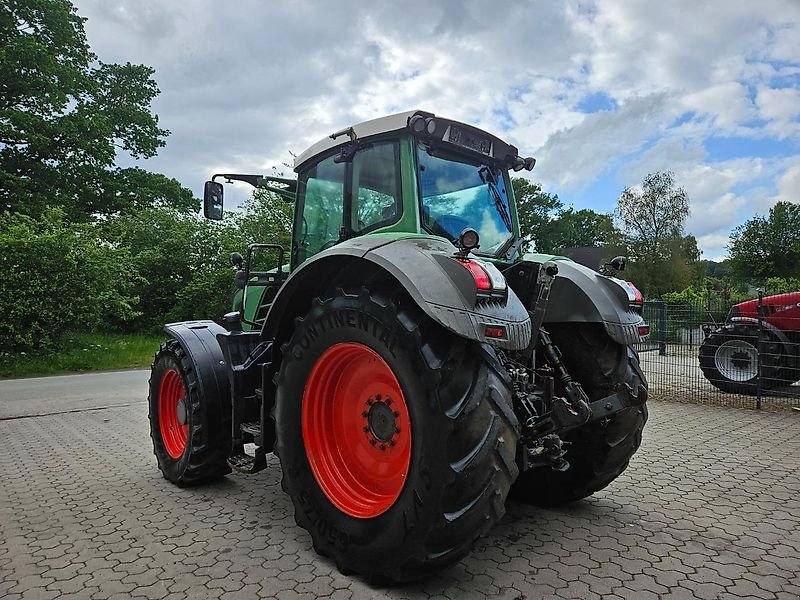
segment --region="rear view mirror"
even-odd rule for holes
[[[205,217],[212,220],[221,220],[223,216],[223,184],[212,181],[205,181],[203,209]]]

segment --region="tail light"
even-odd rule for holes
[[[637,304],[643,304],[644,299],[642,294],[635,286],[632,282],[628,281],[627,280],[627,284],[634,293],[634,297],[633,302]]]
[[[464,266],[471,274],[476,285],[478,292],[491,292],[492,286],[490,277],[486,271],[477,261],[466,259],[459,259],[458,262]]]
[[[507,283],[504,277],[494,264],[473,259],[459,258],[456,261],[460,264],[471,274],[476,286],[477,294],[480,299],[503,298],[507,297]]]

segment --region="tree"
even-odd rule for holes
[[[546,253],[557,253],[566,248],[577,247],[601,247],[618,242],[620,235],[615,227],[611,216],[588,209],[575,210],[571,207],[564,209],[563,204],[557,195],[544,192],[540,184],[531,182],[523,178],[513,178],[512,182],[522,237],[530,244],[533,243],[537,252]]]
[[[590,209],[581,209],[576,211],[571,207],[562,211],[540,230],[540,236],[537,240],[537,247],[541,252],[556,253],[560,252],[567,248],[584,247],[602,247],[619,242],[619,233],[614,226],[612,215],[598,213]]]
[[[656,172],[646,175],[640,189],[626,187],[618,200],[616,213],[626,233],[630,248],[636,256],[650,260],[669,258],[670,241],[683,235],[684,225],[689,213],[689,201],[686,192],[675,184],[673,172]]]
[[[771,277],[785,278],[800,277],[800,205],[787,202],[778,202],[771,208],[767,217],[757,215],[732,231],[728,248],[731,268],[734,274],[746,282],[761,282]]]
[[[628,254],[632,260],[630,272],[625,275],[632,279],[640,289],[653,296],[685,288],[693,277],[693,266],[701,256],[694,236],[684,236],[684,226],[689,213],[689,199],[683,188],[677,186],[672,172],[654,172],[645,177],[640,188],[625,188],[618,199],[616,214],[624,233],[624,241]]]
[[[521,236],[528,244],[535,243],[536,251],[544,251],[540,244],[539,240],[544,238],[544,230],[556,212],[564,206],[557,195],[548,193],[543,191],[540,184],[529,181],[523,178],[512,178],[512,185],[516,202]]]
[[[155,155],[169,132],[158,127],[158,118],[150,112],[151,101],[160,92],[152,78],[153,69],[142,65],[101,63],[89,49],[82,20],[69,0],[5,0],[0,6],[0,212],[17,212],[37,216],[48,206],[60,206],[72,220],[89,220],[93,215],[114,213],[143,205],[149,192],[155,188],[162,203],[183,209],[199,207],[197,200],[176,181],[138,169],[119,169],[114,167],[118,150],[124,151],[134,158],[147,158]]]

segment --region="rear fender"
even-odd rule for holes
[[[625,345],[631,345],[645,340],[647,336],[639,336],[639,326],[645,324],[641,315],[630,309],[628,295],[619,284],[589,268],[570,260],[541,255],[526,255],[522,260],[509,267],[506,272],[512,285],[531,287],[535,281],[528,276],[516,277],[515,268],[522,275],[524,269],[519,269],[520,265],[534,265],[538,268],[544,259],[554,259],[559,269],[558,274],[553,282],[543,323],[585,322],[602,323],[609,336],[616,341]],[[536,298],[531,290],[517,290],[519,295],[528,298]]]
[[[449,242],[424,236],[394,239],[377,236],[363,236],[340,244],[313,257],[294,271],[278,294],[264,324],[261,337],[268,338],[286,339],[291,329],[291,318],[305,314],[312,299],[326,292],[340,280],[338,276],[344,272],[365,274],[379,271],[397,281],[426,315],[450,331],[462,337],[488,343],[499,348],[518,350],[527,347],[531,338],[531,326],[527,311],[515,293],[509,289],[505,301],[477,301],[474,281],[468,271],[453,260],[454,248]],[[502,339],[485,338],[486,325],[503,326],[507,335]],[[358,283],[359,277],[351,277],[349,283]]]

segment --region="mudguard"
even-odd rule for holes
[[[564,257],[557,257],[546,255],[525,255],[521,262],[540,265],[549,260],[555,260],[559,270],[551,290],[548,305],[543,323],[577,322],[591,322],[602,323],[610,337],[621,344],[629,345],[644,341],[646,336],[639,336],[639,326],[645,324],[642,315],[630,309],[628,295],[619,284],[591,269]]]
[[[197,377],[197,383],[202,397],[209,399],[212,405],[225,407],[230,405],[230,386],[227,369],[222,350],[215,336],[220,333],[224,334],[228,333],[223,327],[211,320],[201,320],[167,324],[164,328],[167,333],[178,341],[189,356],[193,364]]]
[[[426,236],[394,237],[371,235],[352,239],[320,253],[305,262],[293,272],[279,292],[267,316],[261,337],[270,338],[281,337],[280,333],[286,322],[286,317],[299,314],[291,307],[322,292],[344,267],[359,269],[358,262],[363,261],[365,267],[376,265],[396,279],[425,313],[432,319],[450,331],[462,337],[488,343],[499,348],[518,350],[526,348],[531,338],[531,325],[528,312],[510,286],[505,300],[478,300],[474,281],[468,271],[452,259],[455,249],[451,243]],[[506,335],[501,339],[485,337],[486,326],[503,326]]]

